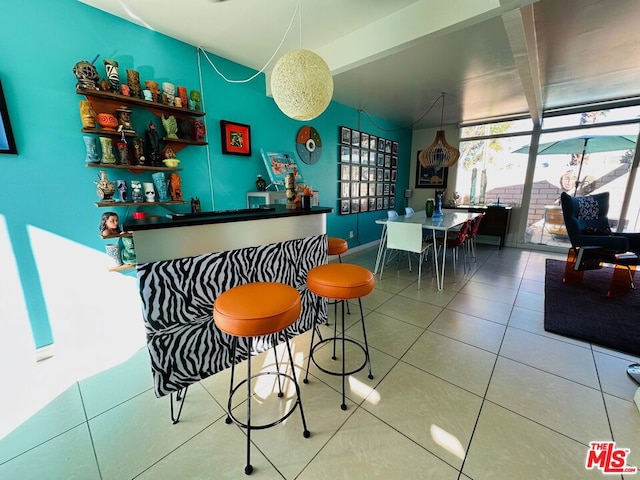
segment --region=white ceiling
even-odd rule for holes
[[[440,125],[440,102],[425,115],[442,91],[446,92],[444,124],[460,124],[516,114],[530,114],[535,120],[546,110],[589,103],[640,96],[640,0],[302,0],[302,14],[294,16],[297,0],[92,0],[78,0],[87,4],[259,71],[276,51],[292,19],[293,24],[274,60],[266,67],[267,74],[282,53],[300,47],[320,53],[330,67],[334,78],[334,100],[366,112],[416,129],[435,127]]]

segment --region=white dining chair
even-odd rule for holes
[[[390,250],[409,252],[409,271],[412,271],[411,262],[411,254],[417,255],[419,260],[418,283],[418,289],[420,289],[422,266],[425,254],[432,246],[431,242],[423,240],[422,225],[418,223],[414,223],[394,222],[387,222],[387,243],[385,253],[381,266],[380,279],[382,277],[386,261],[387,252]]]

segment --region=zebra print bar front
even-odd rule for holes
[[[285,333],[291,337],[310,329],[315,321],[324,321],[326,317],[326,302],[319,318],[315,318],[314,296],[306,289],[307,270],[328,262],[326,235],[311,237],[261,246],[163,261],[139,264],[137,271],[156,396],[160,397],[178,390],[231,366],[230,346],[231,337],[217,329],[212,318],[213,304],[218,295],[235,286],[260,281],[276,281],[296,287],[301,294],[302,310],[300,319],[279,336],[278,342],[283,341]],[[268,349],[271,345],[265,337],[253,342],[255,354]],[[238,347],[238,358],[247,359],[247,343],[240,339]]]

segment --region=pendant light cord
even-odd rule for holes
[[[241,79],[237,80],[228,78],[220,71],[209,57],[205,50],[200,46],[197,47],[198,53],[203,55],[217,74],[227,82],[230,83],[247,83],[253,80],[265,71],[268,66],[277,55],[285,41],[291,29],[298,12],[300,12],[300,45],[302,41],[301,12],[301,6],[302,0],[298,0],[297,4],[287,28],[277,48],[262,68],[253,75],[245,79]]]
[[[443,118],[444,104],[444,98],[445,92],[442,92],[433,102],[425,112],[417,119],[411,123],[398,128],[391,129],[387,129],[380,126],[376,124],[376,123],[366,111],[362,109],[358,110],[359,114],[364,114],[372,125],[378,129],[382,131],[389,132],[393,132],[406,130],[410,130],[428,114],[430,113],[440,99],[442,99],[441,128],[442,129]]]

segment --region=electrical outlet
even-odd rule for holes
[[[349,233],[349,239],[355,238],[354,237],[354,233],[355,232],[351,231]]]

